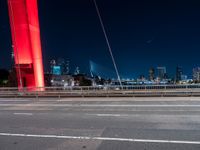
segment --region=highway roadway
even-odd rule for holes
[[[200,150],[200,98],[196,97],[183,97],[131,98],[96,98],[71,98],[57,99],[53,98],[31,99],[24,98],[20,99],[9,98],[9,99],[0,98],[0,150]]]

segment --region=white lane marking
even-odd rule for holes
[[[86,99],[82,98],[78,99],[73,98],[75,99],[70,100],[72,99],[62,99],[48,100],[44,100],[40,99],[37,101],[42,102],[53,102],[57,101],[66,102],[100,102],[98,101],[103,102],[122,102],[120,101],[127,102],[184,102],[186,101],[199,102],[200,100],[198,99],[199,100],[195,99],[187,99],[181,100],[177,99],[179,100],[175,99],[174,100],[172,99],[161,99],[163,98],[154,100],[144,99],[141,100],[137,99],[108,99],[110,98],[106,99]]]
[[[30,113],[12,113],[15,115],[23,115],[32,116],[34,114]]]
[[[65,139],[70,139],[93,140],[111,141],[115,141],[132,142],[149,143],[165,143],[182,144],[193,144],[200,145],[200,141],[190,141],[174,140],[161,140],[145,139],[141,139],[125,138],[118,138],[102,137],[97,137],[81,136],[67,136],[51,135],[44,135],[28,134],[20,134],[4,133],[0,133],[0,136],[4,136],[21,137],[27,137],[44,138],[48,138]]]
[[[114,105],[97,104],[99,105],[93,104],[94,105],[90,104],[82,104],[78,105],[74,104],[75,105],[69,105],[67,106],[77,107],[81,107],[79,106],[84,107],[200,107],[200,105],[168,105],[162,104],[164,105],[160,104],[162,105],[155,104],[157,105],[138,105],[140,104],[136,105],[127,105],[129,104],[123,105],[124,104],[120,105],[112,104]],[[63,106],[62,104],[61,106]]]
[[[18,99],[14,100],[1,100],[0,98],[0,102],[29,102],[33,100],[16,100]]]
[[[26,106],[37,107],[41,106],[42,107],[46,106],[51,107],[200,107],[200,105],[196,105],[192,104],[194,105],[187,104],[189,105],[183,104],[185,105],[178,105],[162,104],[154,104],[156,105],[152,104],[148,105],[144,104],[145,105],[139,104],[134,105],[132,104],[123,104],[119,105],[115,104],[108,105],[104,104],[97,104],[99,105],[95,104],[0,104],[0,107],[11,106]]]
[[[121,114],[94,114],[100,117],[116,117],[123,116]]]

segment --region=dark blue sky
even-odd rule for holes
[[[192,67],[200,66],[200,4],[197,0],[183,1],[171,0],[164,1],[142,0],[97,0],[97,1],[113,51],[120,73],[125,77],[136,77],[141,74],[147,74],[150,67],[167,66],[167,72],[171,75],[175,74],[175,69],[177,65],[182,66],[185,74],[192,74]],[[44,65],[47,71],[50,59],[64,58],[70,60],[72,72],[75,66],[79,66],[81,71],[89,71],[89,60],[106,67],[113,69],[112,62],[110,56],[98,18],[93,2],[93,0],[62,0],[56,1],[48,0],[39,0],[39,11],[40,23]],[[10,68],[11,39],[6,0],[0,0],[0,68]]]

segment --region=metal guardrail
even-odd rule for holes
[[[35,89],[31,88],[24,88],[19,90],[17,87],[12,88],[8,88],[6,87],[0,88],[0,97],[53,97],[101,97],[110,97],[125,96],[129,97],[140,96],[200,96],[200,84],[191,84],[189,85],[143,85],[127,86],[123,86],[123,88],[119,86],[90,86],[58,87],[39,87]]]

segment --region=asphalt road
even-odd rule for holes
[[[159,97],[161,98],[79,98],[53,99],[0,99],[0,150],[200,150],[200,98],[184,97],[185,98],[177,97],[165,98]]]

